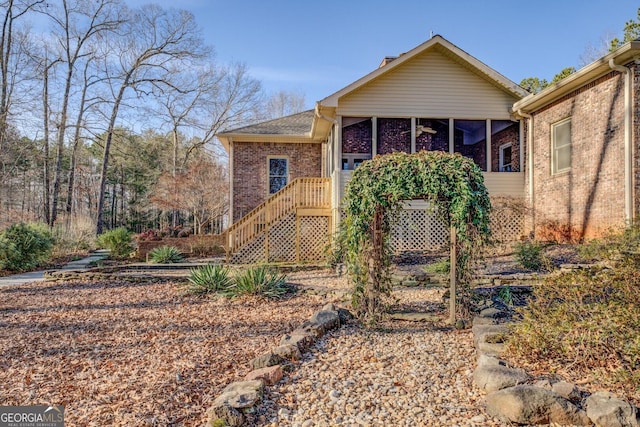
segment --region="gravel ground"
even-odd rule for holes
[[[439,314],[441,321],[437,323],[417,323],[398,321],[387,321],[376,331],[362,329],[354,322],[331,333],[319,341],[297,366],[277,385],[269,388],[266,398],[253,421],[257,426],[488,426],[504,425],[488,416],[483,409],[484,395],[472,386],[472,377],[476,358],[471,331],[455,331],[446,325],[447,311],[441,301],[442,289],[404,289],[394,291],[399,308],[419,308]],[[327,288],[339,289],[346,285],[344,279],[333,279],[328,275],[322,280]]]

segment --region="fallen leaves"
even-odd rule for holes
[[[241,378],[249,372],[248,361],[276,345],[282,334],[288,332],[291,324],[298,324],[307,319],[318,306],[317,300],[300,295],[284,301],[207,299],[183,295],[174,283],[130,283],[122,282],[41,283],[0,289],[0,405],[21,405],[52,403],[65,405],[65,419],[69,425],[103,426],[162,425],[201,426],[206,418],[205,412],[215,396],[230,382]]]

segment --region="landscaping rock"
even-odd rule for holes
[[[300,360],[302,358],[302,354],[300,350],[297,345],[289,344],[287,345],[281,345],[276,347],[271,350],[271,354],[272,353],[284,359],[294,361]]]
[[[529,378],[525,371],[521,369],[516,369],[501,365],[485,366],[478,366],[474,373],[474,384],[489,393],[492,392],[510,387],[526,382]]]
[[[282,379],[283,375],[283,371],[281,365],[275,365],[251,371],[244,379],[245,381],[249,381],[261,379],[268,385],[273,385]]]
[[[492,325],[497,323],[496,320],[490,317],[476,316],[473,319],[472,324],[473,326],[480,325]]]
[[[504,344],[500,343],[496,343],[478,342],[477,349],[478,353],[487,355],[492,356],[499,356],[504,350]]]
[[[226,403],[233,408],[238,409],[253,407],[262,398],[264,391],[264,381],[260,379],[261,380],[242,381],[231,383],[223,390],[223,393],[214,400],[214,406],[219,406]]]
[[[302,353],[304,351],[315,342],[316,338],[315,334],[310,333],[306,330],[298,328],[300,329],[296,329],[289,334],[284,335],[281,339],[280,346],[287,345],[296,345]]]
[[[226,424],[231,427],[241,426],[244,425],[244,417],[242,413],[225,402],[218,402],[207,410],[208,419],[206,427],[211,427],[216,426],[216,422],[220,420],[224,420]]]
[[[497,357],[484,354],[479,354],[477,361],[477,366],[479,367],[502,366],[506,366],[505,362],[497,358]]]
[[[579,403],[582,399],[582,393],[580,392],[575,384],[570,383],[563,381],[555,383],[551,386],[552,391],[564,398],[574,403]]]
[[[530,385],[521,385],[500,390],[487,396],[487,413],[508,422],[531,425],[556,423],[560,425],[583,426],[590,426],[591,422],[584,411],[579,409],[569,401],[549,390]]]
[[[504,324],[475,324],[472,326],[472,330],[474,337],[474,341],[476,345],[481,342],[488,342],[487,337],[500,334],[508,334],[510,329]]]
[[[272,352],[269,352],[255,358],[250,362],[250,366],[254,370],[281,364],[283,360],[281,356]]]
[[[506,313],[494,307],[490,307],[485,309],[484,309],[480,312],[480,316],[483,317],[495,319],[506,317]]]
[[[327,332],[340,326],[340,320],[337,310],[322,310],[313,314],[310,320],[310,324],[315,324],[319,326],[320,336],[324,335]]]
[[[627,402],[618,398],[610,392],[597,392],[586,398],[586,414],[597,427],[638,427],[640,424],[638,409]]]
[[[338,308],[337,310],[340,321],[341,324],[345,324],[350,320],[354,318],[353,314],[348,310],[343,308]]]

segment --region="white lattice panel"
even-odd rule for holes
[[[490,224],[493,240],[499,243],[511,242],[520,240],[525,233],[525,211],[521,203],[516,200],[501,200],[492,200],[492,205],[493,209],[490,218]]]
[[[448,246],[448,238],[449,236],[447,228],[443,223],[431,209],[405,209],[399,212],[398,220],[392,231],[390,238],[390,244],[394,252],[419,251],[438,251]]]

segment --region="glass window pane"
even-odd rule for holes
[[[561,171],[570,168],[571,164],[570,165],[571,157],[571,149],[570,145],[566,145],[556,150],[556,171]]]
[[[273,158],[269,160],[269,176],[287,176],[287,158]]]
[[[552,166],[552,173],[560,172],[569,169],[571,166],[571,121],[568,120],[552,125],[552,153],[553,157]]]
[[[287,179],[286,177],[270,177],[269,182],[269,192],[271,193],[275,193],[281,189],[286,186],[287,182],[286,183]]]

